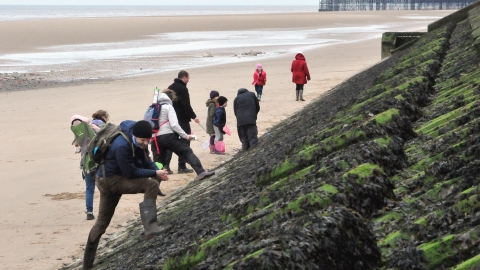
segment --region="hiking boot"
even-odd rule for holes
[[[172,174],[173,174],[173,172],[169,167],[167,164],[165,167],[164,165],[164,169],[166,169],[169,175]]]
[[[95,219],[95,217],[92,212],[87,212],[87,217],[86,218],[87,220],[91,220]]]
[[[183,168],[179,168],[178,171],[179,174],[189,173],[193,173],[194,171],[193,169]]]
[[[156,201],[152,199],[147,199],[139,204],[142,223],[144,227],[145,232],[144,236],[145,240],[152,239],[154,236],[159,235],[165,230],[157,224],[157,216]]]
[[[165,192],[164,194],[159,188],[158,192],[158,196],[166,196]]]
[[[202,180],[206,178],[215,174],[215,172],[213,171],[209,172],[205,171],[201,173],[194,179],[197,180]]]

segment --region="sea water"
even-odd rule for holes
[[[261,62],[263,59],[325,46],[374,38],[396,26],[392,24],[374,25],[363,25],[299,30],[279,29],[229,31],[205,31],[166,33],[147,37],[143,39],[119,42],[84,44],[44,47],[38,52],[0,55],[0,73],[25,72],[54,72],[59,75],[65,73],[57,79],[70,80],[72,75],[77,79],[96,79],[121,77],[164,72],[165,71],[248,61]],[[165,7],[160,6],[150,7],[113,7],[83,7],[79,6],[51,7],[46,13],[46,7],[41,6],[22,9],[16,5],[5,10],[0,9],[0,19],[43,19],[57,17],[82,17],[190,15],[271,13],[278,12],[307,12],[314,8],[305,6],[293,7],[289,6],[251,7],[246,6],[238,7],[227,6]],[[412,14],[412,23],[404,23],[401,27],[419,27],[422,19],[414,20],[416,14]],[[247,55],[251,50],[261,52],[255,56]]]

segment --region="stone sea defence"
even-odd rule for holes
[[[448,21],[423,35],[409,47],[339,85],[262,136],[258,147],[245,153],[240,153],[227,163],[217,168],[217,174],[206,181],[190,183],[159,203],[159,224],[166,228],[163,235],[146,242],[140,235],[143,230],[140,221],[136,221],[121,234],[110,239],[100,247],[97,269],[400,269],[478,269],[480,265],[480,163],[480,57],[474,45],[478,38],[474,36],[471,24],[480,18],[476,9],[471,9],[468,17],[458,22]],[[80,267],[79,262],[65,268]]]

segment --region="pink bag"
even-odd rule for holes
[[[215,145],[216,152],[217,151],[221,153],[225,153],[225,143],[222,141],[218,141]]]
[[[223,130],[227,135],[231,136],[231,131],[228,126],[225,125],[223,128]]]

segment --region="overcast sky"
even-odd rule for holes
[[[0,5],[4,4],[5,5],[318,5],[318,0],[175,0],[113,0],[115,1],[109,0],[44,0],[40,1],[36,0],[0,0]]]

